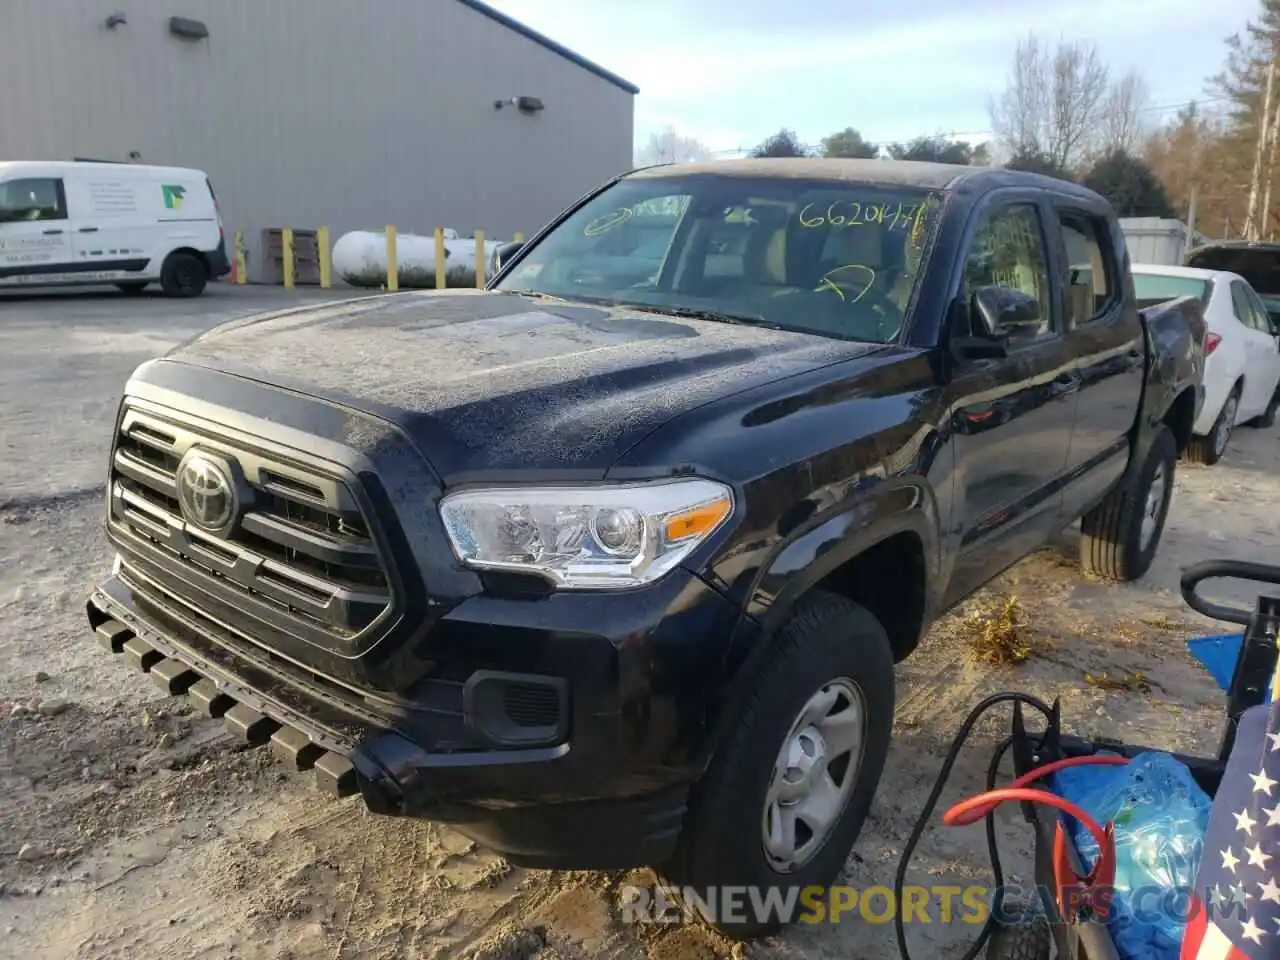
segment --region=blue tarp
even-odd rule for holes
[[[1243,641],[1243,634],[1232,634],[1193,638],[1187,641],[1187,649],[1196,660],[1202,664],[1223,691],[1228,691]],[[1268,690],[1264,702],[1270,702],[1270,690]]]

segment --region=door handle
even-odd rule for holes
[[[1052,390],[1055,397],[1065,399],[1073,395],[1081,388],[1081,378],[1077,373],[1059,375],[1052,383]]]
[[[100,229],[95,226],[91,226],[87,227],[81,227],[78,232],[85,233],[92,233],[96,232]]]
[[[64,231],[61,229],[48,229],[43,231],[43,235],[49,236],[62,235]]]

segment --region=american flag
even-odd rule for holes
[[[1180,956],[1182,960],[1273,960],[1280,957],[1280,703],[1253,707],[1241,715],[1236,737],[1220,786],[1214,797]]]

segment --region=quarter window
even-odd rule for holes
[[[0,221],[18,221],[61,220],[66,218],[60,179],[28,178],[0,183]]]
[[[1035,207],[1029,204],[1017,204],[1001,208],[990,214],[975,232],[965,263],[964,274],[964,302],[968,304],[973,293],[980,287],[996,285],[1015,289],[1034,297],[1040,302],[1041,332],[1050,330],[1050,289],[1045,246],[1038,213]]]
[[[1066,275],[1063,281],[1067,320],[1070,327],[1082,326],[1094,320],[1105,311],[1112,301],[1112,294],[1116,287],[1112,273],[1112,263],[1106,255],[1106,225],[1091,217],[1072,213],[1064,213],[1059,216],[1066,259]]]

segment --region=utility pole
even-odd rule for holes
[[[1183,257],[1184,261],[1195,245],[1196,222],[1198,199],[1198,183],[1192,183],[1190,192],[1187,229],[1184,241]]]
[[[1264,173],[1274,122],[1272,103],[1277,63],[1275,52],[1268,67],[1262,114],[1260,118],[1245,226],[1245,240],[1259,240],[1260,229],[1259,204],[1261,198]]]
[[[1258,238],[1271,240],[1270,213],[1272,182],[1274,177],[1277,142],[1280,137],[1280,97],[1277,97],[1267,124],[1268,155],[1265,167],[1263,199],[1259,219],[1259,233],[1266,236]]]

